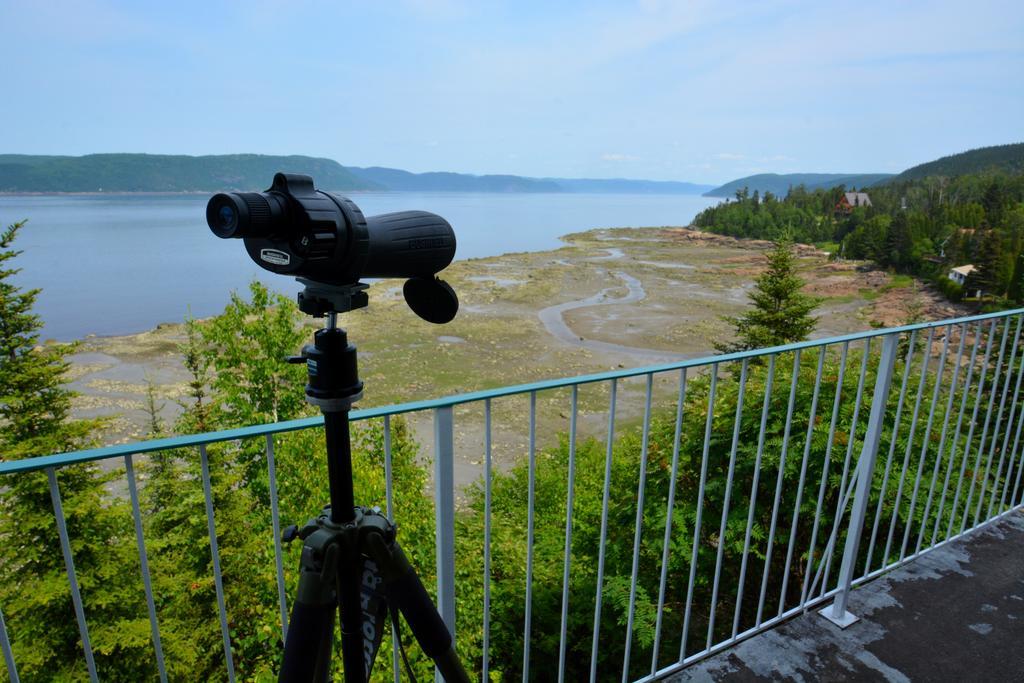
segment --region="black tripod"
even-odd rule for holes
[[[308,373],[307,400],[320,408],[324,416],[331,505],[299,529],[293,526],[284,532],[284,541],[303,539],[298,590],[292,612],[279,682],[328,682],[333,636],[334,612],[340,609],[342,650],[346,683],[366,682],[382,639],[385,619],[390,612],[394,638],[398,638],[398,611],[405,617],[415,638],[447,681],[470,681],[454,651],[452,638],[421,582],[395,539],[396,527],[376,509],[355,506],[349,428],[349,409],[361,397],[363,385],[358,378],[356,348],[348,342],[346,332],[337,326],[337,314],[367,305],[365,285],[332,286],[301,280],[307,288],[299,295],[300,310],[318,317],[327,316],[327,325],[315,333],[314,342],[290,362],[306,362]]]

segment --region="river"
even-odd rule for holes
[[[23,252],[12,264],[22,269],[13,279],[21,287],[42,289],[34,311],[44,320],[43,338],[64,341],[95,335],[131,334],[149,329],[162,322],[181,322],[189,312],[196,317],[212,316],[224,308],[232,290],[243,290],[253,277],[288,295],[299,291],[294,280],[263,271],[248,258],[240,241],[215,239],[205,224],[206,195],[104,195],[0,196],[0,228],[18,220],[29,219],[14,245]],[[463,259],[556,248],[562,235],[602,227],[686,226],[700,210],[717,203],[719,199],[688,195],[465,193],[379,193],[352,193],[351,198],[368,214],[418,208],[443,215],[456,229],[458,245],[456,258]]]

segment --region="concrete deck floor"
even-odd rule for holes
[[[1024,681],[1024,513],[1018,512],[971,536],[941,548],[852,592],[849,610],[862,619],[843,631],[813,611],[795,618],[779,627],[752,638],[727,651],[696,664],[668,680],[675,681]]]

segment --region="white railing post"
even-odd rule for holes
[[[454,647],[455,631],[454,522],[454,464],[453,407],[448,406],[434,409],[435,503],[436,565],[437,577],[437,604],[440,615],[451,633]],[[441,675],[437,671],[435,680],[442,681]]]
[[[820,611],[823,616],[843,629],[857,621],[858,617],[846,611],[856,560],[870,496],[870,489],[877,456],[878,447],[886,413],[886,405],[891,382],[897,348],[898,336],[890,334],[884,338],[875,384],[867,430],[858,467],[858,479],[839,576],[839,591],[833,604]]]

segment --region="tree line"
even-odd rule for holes
[[[693,224],[707,231],[743,238],[776,239],[786,236],[800,242],[826,244],[841,258],[872,260],[882,267],[930,280],[951,299],[958,300],[981,289],[986,309],[1015,307],[1024,301],[1024,176],[998,172],[988,172],[947,177],[934,176],[889,183],[865,188],[870,197],[871,206],[855,206],[848,212],[836,210],[846,188],[808,190],[801,186],[791,188],[785,197],[738,190],[734,200],[707,209],[696,217]],[[963,287],[947,279],[950,268],[970,264],[977,267]]]

